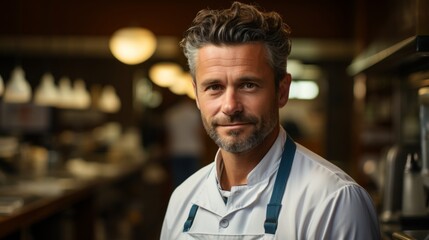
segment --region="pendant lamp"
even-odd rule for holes
[[[30,84],[26,81],[25,76],[24,70],[19,65],[12,70],[11,77],[9,81],[6,86],[4,97],[4,101],[10,103],[26,103],[30,101],[32,92]]]
[[[172,62],[160,62],[155,64],[150,68],[149,72],[149,76],[153,82],[159,86],[164,87],[169,87],[173,85],[177,82],[177,78],[181,75],[183,71],[180,65],[176,63]]]
[[[70,78],[66,76],[65,76],[61,78],[60,78],[58,87],[59,97],[58,106],[61,108],[70,109],[68,108],[73,108],[74,104],[74,96]]]
[[[121,102],[113,86],[109,85],[105,86],[104,86],[101,92],[100,98],[98,102],[98,106],[101,111],[111,113],[117,112],[119,111],[121,106]]]
[[[35,92],[34,100],[35,104],[43,106],[56,106],[58,103],[59,98],[58,95],[58,90],[56,86],[55,87],[54,79],[53,75],[48,72],[42,75],[41,81]]]
[[[80,109],[88,109],[91,103],[90,95],[86,88],[86,85],[83,79],[76,79],[74,83],[74,88],[75,108]]]
[[[152,56],[156,49],[157,43],[155,35],[149,30],[144,28],[136,27],[129,27],[120,29],[114,32],[109,42],[109,47],[111,51],[115,58],[122,62],[126,64],[133,65],[143,62]]]

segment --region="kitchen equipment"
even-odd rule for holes
[[[381,215],[380,220],[385,223],[398,223],[400,219],[402,206],[403,184],[404,170],[408,153],[410,154],[420,153],[420,143],[416,142],[410,142],[399,145],[395,145],[389,148],[385,155],[384,159],[385,163],[385,169],[384,178],[385,178],[383,190],[383,207]]]
[[[422,180],[421,172],[421,168],[419,164],[419,160],[417,154],[412,155],[408,153],[407,160],[404,171],[403,182],[402,208],[402,216],[423,216],[427,215],[426,205],[425,201],[426,197],[424,191],[424,186]]]

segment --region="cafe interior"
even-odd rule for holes
[[[232,2],[226,0],[150,1],[124,0],[90,1],[17,0],[0,2],[0,239],[39,240],[84,239],[109,240],[158,239],[169,198],[179,180],[174,177],[174,168],[170,161],[172,140],[198,144],[196,170],[213,161],[217,147],[206,134],[200,121],[195,123],[177,115],[186,111],[179,104],[191,101],[191,110],[197,110],[187,62],[179,46],[182,35],[201,8],[228,8]],[[281,124],[295,140],[343,169],[370,193],[378,213],[383,239],[429,239],[429,0],[362,0],[340,1],[326,0],[248,1],[266,10],[279,12],[292,29],[292,51],[288,61],[288,71],[292,76],[290,99],[280,113]],[[171,137],[175,129],[183,129],[178,136],[187,135],[186,141]]]

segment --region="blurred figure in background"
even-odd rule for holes
[[[200,165],[200,160],[203,152],[202,125],[199,112],[194,101],[185,96],[183,96],[177,103],[167,110],[164,116],[168,139],[167,143],[169,154],[169,161],[171,168],[173,184],[174,188],[181,184],[184,180],[196,171]]]

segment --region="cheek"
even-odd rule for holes
[[[249,114],[251,115],[258,116],[265,115],[265,113],[270,112],[271,107],[272,109],[274,99],[271,97],[267,97],[265,98],[249,98],[243,101],[243,107],[245,114]]]
[[[203,117],[206,118],[210,118],[215,115],[220,111],[221,107],[221,102],[219,101],[213,100],[209,100],[202,98],[200,98],[198,102],[199,102],[199,108]]]

